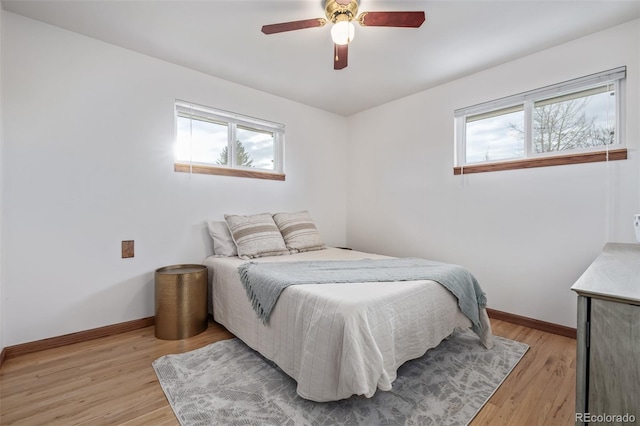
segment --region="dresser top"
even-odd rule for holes
[[[617,299],[635,304],[640,304],[640,244],[607,243],[599,256],[587,269],[571,288],[579,294],[585,296],[612,299]]]

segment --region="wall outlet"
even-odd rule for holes
[[[134,241],[132,240],[128,240],[126,241],[122,241],[122,258],[133,258],[134,256]]]

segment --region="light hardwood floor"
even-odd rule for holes
[[[184,352],[233,336],[219,325],[211,322],[207,331],[197,336],[179,341],[163,341],[155,338],[153,326],[139,330],[8,359],[0,371],[0,425],[70,425],[74,424],[179,425],[151,368],[151,362],[164,354]],[[575,365],[576,341],[572,339],[492,319],[494,334],[527,343],[531,347],[511,374],[474,419],[471,425],[574,425]]]

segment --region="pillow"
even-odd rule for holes
[[[289,254],[282,236],[273,219],[272,214],[267,213],[248,216],[232,215],[225,215],[225,219],[229,230],[236,245],[238,256],[243,259],[249,259],[258,257]]]
[[[228,257],[233,256],[237,256],[237,249],[226,222],[224,221],[208,221],[207,223],[210,236],[213,240],[214,255]]]
[[[278,213],[273,215],[274,220],[278,227],[284,239],[287,248],[293,253],[324,249],[325,246],[315,225],[308,211],[302,211],[294,213]]]

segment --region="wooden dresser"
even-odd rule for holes
[[[635,424],[640,421],[640,244],[607,243],[599,256],[575,283],[572,288],[578,295],[577,348],[576,425],[589,424]]]

